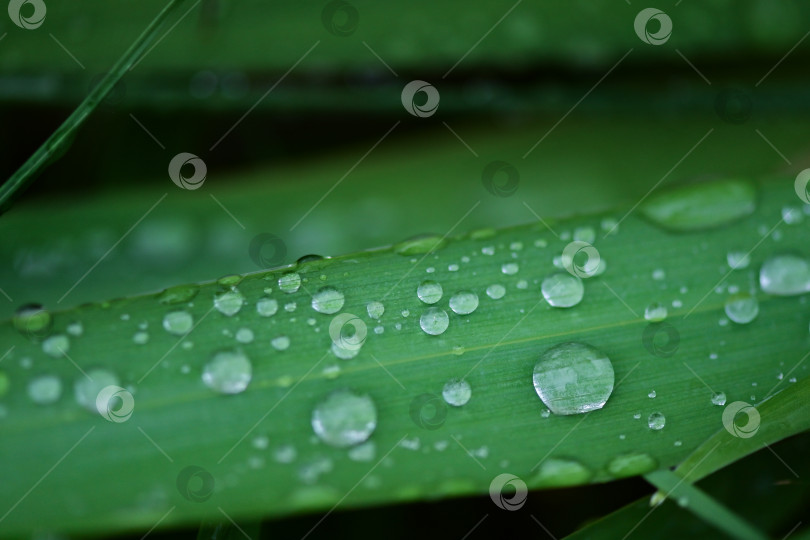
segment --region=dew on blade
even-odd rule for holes
[[[601,351],[587,344],[570,342],[558,345],[543,352],[539,360],[534,367],[533,382],[535,390],[542,401],[554,414],[563,415],[578,414],[601,408],[605,405],[614,388],[614,371],[610,359]]]

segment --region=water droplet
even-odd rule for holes
[[[533,380],[534,388],[544,404],[555,414],[566,415],[582,413],[602,408],[612,393],[614,385],[614,371],[610,359],[601,351],[587,344],[570,342],[555,346],[545,351],[534,367]]]
[[[185,311],[175,311],[165,314],[163,321],[163,328],[171,334],[181,336],[187,334],[193,327],[193,318],[191,314]]]
[[[401,311],[401,314],[403,318],[407,318],[410,314],[410,311],[407,309],[405,309]]]
[[[253,438],[251,443],[254,448],[260,450],[267,449],[269,445],[269,438],[265,435],[258,435]]]
[[[760,285],[763,291],[770,294],[782,296],[791,296],[810,292],[810,265],[806,259],[795,255],[785,254],[769,257],[763,264],[760,270]]]
[[[83,327],[83,323],[80,321],[76,321],[67,325],[66,329],[67,333],[75,337],[79,337],[83,335],[84,328]]]
[[[690,231],[706,229],[725,225],[752,213],[756,206],[756,190],[753,184],[742,180],[729,179],[711,182],[704,182],[687,185],[669,191],[655,194],[640,206],[641,213],[652,222],[664,228],[679,231]]]
[[[344,360],[352,359],[358,355],[360,351],[360,347],[344,347],[340,345],[337,341],[333,341],[331,346],[331,350],[334,355],[338,358]]]
[[[252,330],[248,328],[241,328],[236,331],[235,337],[238,342],[245,344],[251,343],[254,339],[254,334]]]
[[[373,461],[376,455],[376,446],[374,441],[368,441],[352,448],[348,452],[349,459],[359,462],[368,462]]]
[[[499,284],[492,284],[486,288],[486,293],[491,299],[496,300],[502,298],[505,294],[506,290],[505,287]]]
[[[664,270],[659,268],[660,269],[655,269],[652,273],[652,278],[657,281],[661,281],[665,280],[666,276],[666,274]]]
[[[711,403],[714,405],[720,406],[724,406],[726,403],[726,396],[724,392],[719,392],[721,393],[714,394],[711,399]]]
[[[475,311],[480,303],[477,295],[470,291],[459,291],[452,296],[449,301],[449,305],[453,312],[459,315],[466,315]]]
[[[447,314],[443,309],[435,307],[430,307],[420,316],[420,326],[424,332],[430,335],[440,335],[449,327],[449,318]]]
[[[448,265],[448,271],[453,272],[455,272],[459,270],[459,265],[457,264],[452,264]]]
[[[382,302],[376,301],[371,301],[366,305],[368,315],[371,319],[378,320],[384,314],[385,308]]]
[[[294,446],[290,444],[287,444],[280,446],[274,450],[273,455],[275,460],[280,463],[287,464],[293,462],[297,456],[297,452]]]
[[[797,224],[802,222],[804,217],[801,211],[798,207],[793,207],[787,206],[782,208],[781,212],[782,218],[786,224]]]
[[[522,279],[516,283],[516,287],[519,289],[524,290],[528,288],[528,283],[526,280]]]
[[[289,302],[284,305],[285,312],[294,312],[297,307],[297,303],[295,302]]]
[[[38,304],[27,304],[18,308],[13,317],[13,324],[16,329],[27,338],[37,340],[45,337],[50,331],[53,320],[51,313]]]
[[[91,412],[98,413],[96,401],[99,393],[105,388],[109,386],[119,386],[120,384],[118,377],[110,371],[105,369],[98,368],[89,370],[86,377],[81,377],[76,380],[74,387],[75,398],[78,404]]]
[[[485,246],[481,248],[481,253],[485,255],[491,256],[495,254],[495,250],[494,246]]]
[[[759,303],[755,297],[743,294],[734,296],[728,299],[725,304],[725,312],[729,319],[738,324],[745,324],[749,323],[755,319],[759,312]]]
[[[227,275],[222,277],[217,280],[217,282],[220,286],[225,287],[231,288],[236,286],[242,281],[243,277],[237,274],[233,274],[231,275]]]
[[[592,473],[583,465],[576,461],[568,459],[548,458],[540,464],[537,474],[531,479],[530,483],[533,488],[558,487],[572,486],[584,484],[590,480]]]
[[[547,240],[543,239],[536,239],[533,243],[534,246],[538,248],[543,248],[547,247],[548,243]]]
[[[665,415],[659,412],[655,412],[650,414],[648,418],[648,427],[652,430],[660,430],[664,428],[666,421]]]
[[[294,272],[290,272],[282,275],[278,280],[278,285],[280,290],[284,292],[289,294],[294,293],[298,291],[301,285],[301,278],[299,274]]]
[[[339,311],[344,306],[344,297],[343,293],[331,286],[321,288],[313,296],[311,304],[313,309],[319,313],[328,314],[333,314]]]
[[[655,390],[651,390],[648,394],[648,398],[652,399],[656,398],[657,394]]]
[[[57,334],[47,338],[42,344],[43,351],[48,355],[55,358],[59,358],[65,355],[70,348],[70,342],[68,336],[61,334]]]
[[[734,270],[747,268],[750,264],[750,257],[748,253],[741,251],[729,251],[727,254],[727,262],[729,267]]]
[[[168,288],[158,295],[158,300],[161,304],[170,305],[189,302],[199,293],[199,286],[195,284],[187,284]]]
[[[133,338],[133,342],[138,345],[143,345],[149,342],[149,334],[144,331],[139,331],[134,334]]]
[[[60,398],[62,391],[62,382],[56,375],[41,375],[31,380],[28,385],[27,389],[28,395],[33,402],[39,404],[48,404],[53,403]]]
[[[510,262],[502,264],[501,269],[502,273],[508,275],[513,275],[519,272],[519,267],[518,263],[513,262]]]
[[[277,313],[278,309],[278,301],[272,298],[266,297],[262,297],[257,301],[256,308],[258,314],[264,317],[269,317]]]
[[[471,389],[469,383],[462,379],[453,379],[444,384],[442,395],[444,399],[448,404],[456,407],[460,407],[466,404],[471,399]]]
[[[434,304],[440,300],[443,294],[443,288],[438,282],[427,280],[421,283],[417,288],[417,297],[423,302],[427,304]]]
[[[252,377],[252,364],[246,355],[239,351],[231,350],[217,352],[205,366],[202,375],[202,379],[206,386],[219,393],[226,394],[238,394],[245,390]]]
[[[601,230],[607,234],[605,235],[610,235],[617,234],[619,230],[619,224],[618,220],[612,217],[606,217],[601,220],[600,225]]]
[[[229,317],[234,315],[240,311],[244,302],[244,296],[236,289],[232,289],[215,296],[214,303],[215,308],[221,313]]]
[[[560,272],[551,275],[545,278],[541,285],[541,291],[543,296],[551,307],[565,308],[572,307],[580,303],[584,295],[584,287],[581,280],[577,277],[566,272],[564,273]]]
[[[290,344],[290,338],[285,335],[272,338],[271,343],[272,347],[278,351],[283,351],[289,348]]]
[[[645,308],[644,317],[646,321],[653,322],[660,322],[664,321],[667,317],[668,313],[666,306],[660,303],[656,302],[649,305]]]
[[[312,413],[311,424],[314,431],[318,438],[331,446],[342,448],[356,445],[366,441],[375,429],[377,424],[377,412],[375,404],[369,396],[358,394],[346,389],[341,389],[333,392],[317,405]]]
[[[608,463],[607,468],[608,472],[615,478],[620,478],[639,475],[649,472],[656,469],[658,465],[657,461],[647,454],[637,453],[631,453],[618,456],[613,459]]]
[[[331,471],[333,468],[333,463],[328,457],[318,457],[316,459],[301,466],[299,472],[299,476],[302,481],[309,484],[317,482],[320,476]]]
[[[588,226],[584,226],[575,228],[573,235],[573,240],[578,241],[585,242],[591,244],[595,241],[595,232],[593,228]]]
[[[394,251],[399,254],[405,256],[424,254],[441,249],[446,243],[445,239],[437,235],[421,235],[409,239],[399,243],[394,246]]]

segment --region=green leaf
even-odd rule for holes
[[[391,248],[326,259],[224,281],[203,283],[191,301],[167,306],[155,295],[132,297],[55,313],[51,336],[67,335],[69,342],[22,335],[9,321],[0,325],[0,341],[12,348],[2,363],[9,384],[3,402],[0,506],[10,509],[0,522],[4,535],[26,533],[36,527],[71,532],[110,531],[221,519],[220,508],[235,520],[488,491],[494,478],[505,471],[517,475],[531,487],[602,481],[678,464],[722,426],[722,408],[710,403],[713,392],[725,392],[729,400],[758,403],[805,355],[809,336],[800,298],[759,295],[760,316],[747,326],[722,321],[728,286],[750,287],[764,258],[784,250],[804,253],[807,223],[777,226],[778,236],[761,236],[781,221],[781,208],[797,204],[791,179],[760,185],[756,211],[736,223],[694,235],[668,233],[631,213],[612,235],[602,228],[603,217],[620,219],[624,213],[580,217],[553,224],[554,232],[539,224],[468,235],[446,234],[438,251],[401,255]],[[570,340],[590,344],[611,358],[616,383],[605,407],[585,414],[547,417],[531,382],[534,366],[543,351]],[[375,402],[377,419],[370,446],[342,449],[323,444],[311,429],[314,408],[338,389],[348,389]],[[584,301],[570,309],[551,308],[539,293],[540,281],[558,270],[551,262],[570,243],[555,236],[589,238],[591,228],[607,271],[584,281]],[[253,374],[245,392],[219,396],[202,381],[206,365],[223,349],[249,357]],[[120,422],[109,421],[93,411],[93,386],[83,372],[99,384],[117,384],[133,394],[134,412]],[[436,306],[449,314],[449,328],[438,337],[424,334],[418,319],[429,308],[416,297],[416,287],[426,278],[441,283],[445,294]],[[355,358],[336,358],[329,328],[336,319],[366,328],[365,341]],[[30,383],[41,375],[54,374],[63,384],[63,396],[50,405],[32,403]],[[447,407],[440,397],[444,383],[461,377],[472,386],[472,398],[463,407]],[[333,314],[318,313],[309,306],[322,287],[334,287],[346,297],[341,310]],[[462,289],[476,292],[480,305],[469,315],[455,315],[448,307],[449,298]],[[193,317],[193,330],[184,337],[163,330],[166,314],[180,309]],[[751,252],[752,266],[728,273],[725,254],[732,245]],[[669,318],[651,325],[641,316],[652,301],[669,305]],[[290,294],[279,290],[278,278],[292,270],[302,278],[302,288]],[[236,285],[246,303],[231,317],[232,298],[213,299]],[[278,312],[266,318],[257,313],[257,301],[266,295],[278,302]],[[386,309],[379,321],[367,317],[366,306],[380,300]],[[660,412],[667,418],[663,430],[648,429],[647,416]],[[506,287],[505,297],[492,300],[485,290],[494,283]],[[82,322],[81,336],[66,334],[69,323]],[[518,273],[502,272],[506,263],[518,263]],[[806,370],[796,368],[789,377],[806,378]],[[75,386],[87,405],[76,403]],[[701,211],[716,213],[709,200]],[[255,337],[246,343],[244,328]],[[276,338],[290,338],[286,348]]]

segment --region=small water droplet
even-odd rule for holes
[[[421,283],[417,288],[417,297],[426,304],[434,304],[440,300],[443,294],[443,288],[438,282],[427,280]]]
[[[405,318],[409,317],[410,313],[411,312],[407,309],[405,309],[401,311],[401,314],[404,319]]]
[[[53,320],[51,313],[38,304],[26,304],[17,309],[13,317],[13,325],[19,332],[29,339],[39,340],[47,336],[50,331]]]
[[[376,446],[374,441],[368,441],[352,448],[348,452],[349,459],[359,462],[369,462],[374,460],[376,455]]]
[[[343,293],[331,286],[321,288],[313,296],[311,304],[313,309],[319,313],[328,314],[333,314],[339,311],[344,306],[344,297]]]
[[[295,460],[297,456],[297,452],[294,446],[290,444],[286,444],[278,447],[274,450],[273,455],[274,458],[277,462],[285,464],[291,463]]]
[[[666,276],[666,274],[664,270],[659,268],[660,269],[657,269],[653,270],[652,275],[653,280],[660,281],[661,281],[665,280]]]
[[[165,314],[163,321],[163,328],[171,334],[181,336],[187,334],[193,327],[193,318],[191,314],[185,311],[175,311]]]
[[[647,454],[637,453],[631,453],[618,456],[614,458],[608,463],[607,468],[608,472],[615,478],[620,478],[634,476],[646,473],[656,469],[658,465],[657,461]]]
[[[491,256],[495,254],[495,250],[494,246],[485,246],[481,248],[481,253],[485,255]]]
[[[802,222],[804,217],[801,211],[798,207],[787,206],[782,208],[781,212],[782,218],[786,224],[797,224]]]
[[[459,265],[457,264],[452,264],[448,265],[448,271],[453,272],[455,272],[459,270]]]
[[[568,459],[552,458],[548,458],[541,462],[537,474],[531,479],[530,484],[534,488],[562,487],[579,485],[588,482],[592,475],[591,471],[577,461]]]
[[[727,262],[729,267],[733,270],[743,269],[747,268],[750,264],[750,257],[748,253],[741,251],[729,251],[727,254]]]
[[[98,413],[97,402],[98,394],[105,388],[109,386],[120,386],[119,378],[109,370],[99,368],[87,371],[87,377],[83,377],[77,378],[74,387],[74,392],[75,398],[78,404],[91,412]]]
[[[665,415],[659,412],[655,412],[650,414],[648,418],[648,427],[652,430],[660,430],[664,428],[666,421]]]
[[[731,297],[725,302],[725,312],[729,319],[738,324],[745,324],[749,323],[755,319],[759,312],[759,304],[756,298],[749,295],[744,294]]]
[[[220,286],[225,287],[231,288],[236,286],[241,282],[243,278],[241,275],[234,274],[232,275],[227,275],[222,277],[217,280],[217,282]]]
[[[444,399],[448,404],[456,407],[460,407],[466,404],[471,399],[471,388],[468,382],[462,379],[453,379],[444,384],[442,395]]]
[[[269,444],[269,438],[265,435],[258,435],[252,439],[252,446],[256,449],[262,450],[268,448]]]
[[[47,338],[42,344],[43,351],[48,355],[55,358],[59,358],[65,355],[70,349],[70,342],[68,336],[61,334],[57,334]]]
[[[585,242],[591,244],[595,241],[595,232],[593,228],[588,226],[583,226],[575,228],[573,235],[573,240],[578,241]]]
[[[655,390],[651,390],[648,394],[648,398],[652,399],[656,398],[657,394]]]
[[[271,344],[274,349],[278,351],[283,351],[289,348],[290,344],[290,338],[284,334],[280,336],[276,337],[271,340]]]
[[[214,307],[221,313],[229,317],[234,315],[240,311],[244,302],[244,296],[235,288],[214,296]]]
[[[459,315],[466,315],[474,312],[477,308],[479,304],[479,300],[477,295],[471,291],[459,291],[452,296],[449,301],[449,305],[453,312]]]
[[[656,302],[649,305],[645,308],[644,317],[646,321],[653,322],[660,322],[664,321],[667,317],[668,313],[666,306],[660,303]]]
[[[168,288],[158,295],[158,300],[161,304],[170,305],[189,302],[199,293],[199,286],[195,284],[187,284]]]
[[[519,264],[515,262],[510,262],[502,264],[501,269],[502,273],[508,275],[513,275],[519,272]]]
[[[301,285],[301,278],[299,274],[294,272],[290,272],[282,275],[278,280],[278,285],[280,290],[284,292],[289,294],[294,293],[298,291]]]
[[[619,224],[618,220],[612,217],[606,217],[601,220],[600,225],[601,230],[607,234],[605,235],[613,235],[618,233],[619,229]]]
[[[31,380],[27,387],[27,393],[31,400],[35,403],[43,405],[53,403],[59,399],[62,393],[62,382],[56,375],[41,375]]]
[[[290,313],[295,311],[297,307],[297,303],[295,302],[289,302],[284,305],[285,312],[290,312]]]
[[[437,235],[420,235],[399,243],[394,246],[394,251],[399,254],[405,256],[415,255],[429,253],[441,249],[447,243],[444,238]]]
[[[449,327],[449,318],[447,313],[442,308],[432,307],[424,311],[420,318],[420,326],[424,332],[430,335],[440,335]]]
[[[313,411],[311,421],[313,430],[320,440],[332,446],[342,448],[356,445],[365,442],[376,428],[377,422],[377,412],[375,404],[369,396],[358,394],[346,389],[341,389],[333,392],[317,405]]]
[[[533,381],[534,387],[541,400],[554,414],[567,415],[582,413],[602,408],[612,393],[614,385],[614,371],[611,361],[603,352],[587,344],[571,342],[558,345],[543,352],[539,360],[534,366]]]
[[[267,297],[263,297],[258,300],[256,305],[257,313],[261,316],[265,317],[269,317],[277,313],[278,309],[278,301],[272,298]]]
[[[769,257],[761,266],[759,279],[762,290],[767,293],[780,296],[791,296],[810,292],[810,265],[806,259],[793,254],[783,254]]]
[[[711,403],[714,405],[720,406],[724,406],[726,403],[726,396],[724,392],[719,392],[721,393],[714,394],[711,399]]]
[[[575,306],[580,303],[584,295],[584,287],[581,280],[577,277],[565,272],[559,272],[551,275],[545,278],[541,285],[541,291],[543,296],[550,306],[561,308],[567,308]]]
[[[486,293],[491,299],[496,300],[502,298],[505,294],[506,290],[505,287],[499,284],[492,284],[487,287]]]
[[[149,342],[149,334],[144,331],[137,331],[133,336],[133,342],[138,345],[143,345]]]
[[[217,352],[205,366],[202,375],[202,379],[206,386],[219,393],[226,394],[238,394],[246,389],[252,377],[252,364],[244,353],[234,350]]]
[[[245,344],[251,343],[254,339],[254,334],[252,330],[248,328],[241,328],[236,331],[235,337],[238,342]]]
[[[366,305],[368,315],[371,319],[378,320],[384,314],[385,308],[382,302],[376,301],[371,301]]]
[[[84,330],[82,321],[76,321],[67,325],[66,329],[67,333],[74,337],[78,337],[82,336]]]

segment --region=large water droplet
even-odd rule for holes
[[[258,314],[264,317],[269,317],[277,313],[278,309],[278,301],[272,298],[267,297],[263,297],[258,300],[256,306]]]
[[[382,302],[376,301],[372,301],[367,304],[367,312],[369,317],[375,320],[377,320],[384,314],[385,308]]]
[[[343,293],[331,286],[321,288],[313,296],[311,304],[314,310],[324,314],[333,314],[339,311],[344,306],[344,297]]]
[[[443,289],[441,285],[434,281],[428,280],[421,283],[417,288],[417,297],[423,302],[427,304],[434,304],[440,300],[443,294]]]
[[[70,342],[68,336],[61,334],[56,334],[45,339],[42,343],[42,350],[48,355],[55,358],[60,358],[68,352],[70,348]]]
[[[443,309],[435,307],[430,307],[420,316],[420,326],[425,333],[432,335],[440,335],[449,327],[449,318],[447,314]]]
[[[62,382],[56,375],[41,375],[31,380],[28,385],[27,390],[28,395],[33,402],[39,404],[48,404],[53,403],[58,400],[62,392]]]
[[[240,311],[244,302],[244,296],[235,288],[214,296],[214,307],[222,314],[231,317]]]
[[[477,295],[471,291],[459,291],[450,298],[449,305],[453,312],[460,315],[466,315],[475,311],[480,303]]]
[[[301,279],[300,274],[293,272],[283,274],[279,279],[278,282],[279,289],[284,292],[290,294],[294,293],[299,290],[301,283]]]
[[[407,256],[428,253],[442,248],[446,243],[445,239],[437,235],[420,235],[399,243],[394,246],[394,251],[401,255]]]
[[[729,179],[720,181],[696,183],[680,187],[670,191],[655,194],[640,206],[641,213],[652,222],[670,230],[687,231],[700,230],[725,225],[752,213],[756,206],[756,190],[752,183],[740,180]]]
[[[805,258],[790,254],[770,256],[763,264],[760,270],[760,285],[763,291],[770,294],[782,296],[791,296],[810,292],[810,265]]]
[[[648,418],[648,427],[652,430],[660,430],[664,428],[666,421],[665,415],[659,412],[655,412],[650,414]]]
[[[24,336],[29,339],[39,340],[47,336],[50,331],[53,319],[51,313],[38,304],[27,304],[19,308],[15,313],[13,317],[13,325]]]
[[[591,471],[577,461],[566,459],[549,458],[545,460],[540,464],[537,475],[531,481],[532,487],[540,488],[543,487],[561,487],[578,485],[586,483],[590,479],[592,475]]]
[[[729,319],[738,324],[745,324],[749,323],[755,319],[759,312],[759,304],[756,298],[749,295],[741,294],[729,298],[725,304],[725,312]]]
[[[581,280],[577,277],[567,273],[556,273],[549,276],[544,279],[541,285],[541,291],[545,299],[552,307],[565,308],[572,307],[580,303],[584,295],[584,288]]]
[[[239,351],[231,350],[217,352],[205,366],[202,375],[202,379],[206,386],[219,393],[226,394],[237,394],[245,390],[252,377],[252,364],[246,355]]]
[[[193,318],[191,314],[185,311],[175,311],[165,314],[163,321],[163,328],[171,334],[181,336],[187,334],[193,327]]]
[[[375,429],[377,424],[377,412],[375,404],[369,396],[358,394],[346,389],[341,389],[333,392],[317,405],[312,413],[311,424],[314,431],[318,438],[331,446],[343,448],[356,445],[366,441]]]
[[[117,376],[109,370],[98,368],[87,371],[87,377],[78,378],[74,386],[75,399],[79,405],[92,412],[98,413],[97,403],[98,394],[105,388],[109,386],[119,386],[119,380]]]
[[[608,463],[607,468],[608,472],[615,478],[620,478],[639,475],[649,472],[656,469],[658,465],[656,460],[647,454],[637,453],[631,453],[618,456],[613,459]]]
[[[645,308],[644,317],[646,321],[653,322],[660,322],[664,321],[667,317],[668,313],[667,307],[660,303],[656,302],[649,305]]]
[[[486,293],[491,299],[496,300],[502,298],[505,294],[506,290],[505,287],[499,284],[492,284],[487,287]]]
[[[610,359],[601,351],[587,344],[570,342],[558,345],[547,350],[543,353],[534,368],[533,383],[537,393],[543,402],[554,414],[567,415],[582,413],[602,408],[612,393],[614,385],[614,371]]]
[[[442,395],[445,401],[450,405],[457,407],[465,405],[471,399],[471,388],[468,382],[462,379],[453,379],[444,384]]]

